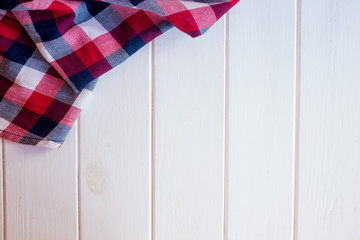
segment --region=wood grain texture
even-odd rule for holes
[[[88,106],[82,113],[80,123],[80,212],[80,233],[81,239],[91,240],[105,239],[109,240],[114,239],[145,240],[151,238],[151,90],[151,77],[150,70],[151,62],[149,46],[146,46],[120,66],[103,76],[96,89]]]
[[[175,30],[155,40],[155,121],[154,125],[155,151],[155,240],[169,240],[198,239],[217,240],[222,239],[223,191],[223,170],[224,98],[224,51],[225,47],[224,34],[224,19],[222,19],[203,36],[193,39]]]
[[[77,182],[77,163],[76,126],[71,132],[66,141],[60,149],[48,149],[39,147],[27,146],[5,141],[5,156],[4,162],[5,174],[4,179],[6,192],[5,196],[6,204],[6,234],[5,238],[10,240],[28,240],[32,239],[41,240],[77,240],[78,236]]]
[[[298,240],[313,239],[330,239],[334,240],[347,239],[360,239],[360,147],[360,126],[360,70],[357,65],[360,61],[360,50],[359,46],[360,38],[360,2],[351,0],[342,1],[338,0],[327,1],[323,0],[314,1],[308,0],[302,0],[302,23],[301,78],[300,133],[299,180]]]
[[[229,130],[228,189],[228,240],[247,239],[258,240],[262,239],[285,240],[292,239],[292,166],[292,160],[294,95],[293,90],[294,86],[295,6],[295,1],[277,0],[266,1],[262,0],[240,1],[229,15]]]

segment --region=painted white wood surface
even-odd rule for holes
[[[225,47],[224,24],[224,18],[202,37],[194,39],[178,31],[174,31],[155,40],[155,92],[154,112],[155,186],[155,239],[160,240],[206,239],[211,240],[222,239],[223,229],[223,185],[224,143],[223,139],[224,131],[224,51]]]
[[[5,239],[18,240],[28,240],[32,239],[41,240],[47,240],[51,239],[56,240],[78,240],[77,182],[77,160],[76,151],[77,145],[76,126],[71,132],[66,141],[59,150],[39,148],[17,144],[10,142],[5,142],[4,149],[4,165],[5,205],[6,209],[5,213]]]
[[[331,1],[321,0],[314,1],[308,0],[302,0],[301,57],[301,73],[300,132],[299,179],[298,234],[298,240],[313,239],[330,239],[334,240],[347,239],[360,239],[360,134],[360,69],[357,65],[360,61],[360,14],[360,2],[349,0],[335,0]]]
[[[100,239],[153,240],[233,240],[244,239],[257,240],[360,239],[360,189],[360,127],[360,71],[357,66],[360,54],[360,2],[353,0],[302,0],[297,16],[296,6],[301,0],[242,0],[231,12],[227,19],[223,18],[202,37],[193,39],[173,29],[155,40],[154,44],[145,47],[124,63],[101,78],[79,121],[64,145],[58,150],[31,147],[5,142],[0,177],[4,182],[0,186],[0,218],[0,239],[15,240],[37,239],[84,240]],[[296,43],[297,29],[301,33]],[[301,16],[300,26],[295,22]]]
[[[80,231],[81,239],[91,240],[105,239],[109,240],[114,239],[146,240],[151,238],[151,70],[150,46],[146,46],[117,68],[106,74],[98,84],[95,92],[81,116],[80,123],[80,215]]]
[[[249,239],[263,239],[284,240],[292,238],[292,209],[293,203],[292,180],[293,110],[294,67],[295,21],[295,1],[279,0],[241,1],[230,14],[229,23],[229,126],[228,193],[228,240]]]

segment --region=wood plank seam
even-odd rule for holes
[[[153,40],[150,44],[150,62],[151,92],[151,147],[151,199],[151,240],[155,240],[155,91],[155,56],[155,40]]]
[[[225,62],[224,67],[224,122],[224,161],[223,178],[224,176],[223,182],[224,186],[223,187],[223,228],[223,240],[228,240],[228,187],[229,189],[228,182],[228,171],[229,147],[228,143],[229,139],[229,13],[225,14],[224,29],[225,44],[224,53],[224,58]]]
[[[293,127],[294,131],[293,152],[293,240],[298,240],[298,233],[297,235],[298,228],[298,202],[299,186],[298,188],[299,180],[299,153],[300,115],[300,82],[301,60],[301,0],[295,0],[295,58],[294,62],[295,66],[295,71],[294,82],[295,80],[294,89],[294,120]]]
[[[80,146],[80,133],[81,135],[80,128],[80,123],[81,113],[77,121],[77,128],[76,145],[77,143],[76,150],[77,151],[76,154],[77,157],[76,162],[76,168],[77,178],[76,176],[77,184],[76,182],[77,190],[76,188],[77,194],[77,215],[78,213],[77,220],[77,228],[78,232],[77,235],[77,239],[80,240],[82,239],[81,234],[81,186],[80,163],[81,155]]]

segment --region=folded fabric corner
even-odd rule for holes
[[[11,12],[0,12],[0,137],[14,142],[52,148],[56,148],[60,147],[73,126],[97,81],[90,82],[80,93],[75,93],[56,71],[44,58],[21,25],[12,14]]]
[[[88,96],[96,85],[96,79],[108,71],[120,64],[149,42],[174,26],[192,37],[196,37],[203,34],[232,7],[240,0],[103,0],[87,0],[83,1],[69,0],[51,0],[47,1],[37,0],[7,0],[0,3],[0,137],[16,142],[32,145],[56,148],[61,146],[81,111]]]

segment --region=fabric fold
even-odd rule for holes
[[[43,57],[24,29],[10,12],[0,12],[0,137],[15,142],[31,145],[44,146],[53,148],[57,148],[61,146],[79,115],[84,105],[96,82],[89,84],[81,92],[76,94],[64,81],[58,73]]]
[[[90,82],[124,61],[142,47],[155,38],[174,26],[193,37],[201,35],[238,1],[189,1],[167,0],[118,0],[112,1],[30,1],[17,6],[11,11],[27,31],[39,50],[47,61],[54,67],[76,93],[81,90]]]
[[[196,37],[203,34],[232,7],[240,0],[188,0],[184,1],[174,0],[88,0],[84,1],[66,0],[5,0],[0,3],[0,137],[16,142],[51,147],[60,147],[82,109],[86,98],[93,89],[96,83],[96,79],[108,71],[120,64],[152,40],[174,26],[192,37]]]

